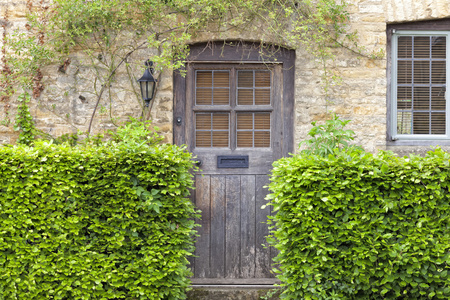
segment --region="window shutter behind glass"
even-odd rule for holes
[[[212,113],[195,113],[195,135],[196,133],[195,143],[196,147],[229,147],[229,113]]]
[[[252,147],[259,148],[270,147],[270,113],[237,113],[237,147]]]
[[[446,78],[446,36],[398,36],[397,59],[397,134],[427,134],[431,135],[441,134],[445,134],[446,114],[445,90]]]
[[[217,106],[230,104],[230,74],[228,70],[202,70],[196,72],[195,89],[195,100],[197,106],[208,105]],[[209,112],[199,112],[195,114],[195,143],[196,147],[207,148],[215,147],[222,148],[229,148],[229,142],[230,118],[229,113]]]
[[[264,70],[238,70],[237,85],[237,105],[246,105],[259,106],[264,105],[268,106],[271,105],[271,75],[270,71]],[[249,113],[237,113],[237,147],[270,148],[270,128],[271,124],[270,119],[270,113]]]
[[[256,70],[252,71],[238,71],[237,89],[238,87],[237,96],[237,105],[271,105],[270,93],[271,95],[270,71],[263,71]]]
[[[197,71],[196,76],[196,105],[229,105],[229,71]]]

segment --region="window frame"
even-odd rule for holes
[[[445,123],[445,134],[436,135],[426,134],[397,134],[397,52],[398,38],[401,36],[446,36],[446,81],[445,86],[447,91],[450,75],[450,19],[441,19],[441,20],[416,22],[397,24],[388,24],[387,27],[387,136],[387,146],[394,145],[415,146],[428,145],[450,145],[450,98],[446,90],[445,97],[446,109],[445,114],[446,118]]]
[[[398,134],[396,125],[398,121],[397,118],[397,79],[398,71],[397,73],[398,59],[398,38],[402,36],[446,36],[446,82],[445,86],[447,86],[447,82],[449,82],[449,61],[448,59],[450,51],[449,43],[450,31],[402,31],[393,32],[392,47],[392,82],[394,86],[392,89],[392,104],[391,108],[392,114],[392,139],[395,140],[446,140],[450,139],[449,120],[450,115],[449,110],[449,100],[446,91],[445,94],[445,99],[446,105],[445,114],[446,118],[445,125],[446,134],[437,134],[433,135],[427,134]]]

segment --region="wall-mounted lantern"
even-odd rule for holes
[[[153,99],[157,80],[153,77],[153,62],[149,60],[145,62],[145,66],[147,67],[143,75],[140,79],[136,80],[139,82],[141,91],[141,95],[146,107],[148,107],[151,100]]]

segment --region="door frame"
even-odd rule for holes
[[[193,65],[204,64],[239,64],[258,65],[267,64],[274,65],[279,71],[281,68],[281,86],[276,90],[282,94],[279,98],[280,103],[272,104],[277,106],[280,112],[280,117],[274,127],[273,135],[279,136],[279,145],[272,145],[277,152],[274,159],[286,156],[294,152],[294,138],[295,66],[295,51],[277,46],[263,46],[259,43],[233,42],[217,42],[213,43],[201,43],[190,46],[190,52],[184,69],[173,71],[174,89],[173,132],[174,144],[180,145],[188,144],[193,120],[189,120],[192,103],[187,102],[187,94],[192,92],[185,74],[194,69]],[[248,284],[272,284],[278,281],[274,278],[193,278],[193,284]],[[238,173],[243,173],[240,169]]]

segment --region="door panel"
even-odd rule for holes
[[[255,196],[255,278],[267,278],[275,277],[271,273],[271,269],[272,257],[271,253],[275,253],[275,249],[271,247],[266,248],[267,243],[266,238],[269,233],[268,225],[265,223],[267,220],[267,216],[271,214],[270,207],[260,208],[268,202],[264,198],[268,192],[266,187],[269,183],[269,177],[266,175],[256,175]]]
[[[195,267],[194,270],[194,277],[199,278],[210,278],[210,258],[209,258],[211,251],[210,247],[211,243],[210,239],[211,235],[211,225],[210,227],[211,219],[211,202],[210,193],[211,183],[210,176],[196,176],[195,181],[195,185],[196,189],[195,194],[195,202],[196,206],[201,212],[201,218],[198,222],[200,226],[197,231],[199,235],[195,244],[196,248],[194,262]]]
[[[240,278],[240,270],[241,266],[240,253],[240,244],[241,240],[240,231],[240,207],[241,203],[240,186],[240,175],[229,175],[221,177],[225,182],[225,189],[226,193],[225,197],[226,201],[225,205],[226,207],[226,222],[225,226],[226,230],[225,239],[225,278]],[[210,199],[213,201],[216,199]]]
[[[270,212],[267,206],[264,210],[260,207],[266,203],[264,199],[268,191],[264,187],[268,182],[268,175],[195,175],[196,189],[195,193],[196,207],[202,211],[195,253],[197,257],[191,262],[195,278],[218,278],[229,279],[244,278],[248,279],[255,278],[270,278],[275,277],[270,273],[271,253],[274,249],[264,247],[268,233],[268,228],[265,223]]]
[[[211,178],[211,226],[212,230],[211,239],[211,244],[210,259],[211,263],[210,270],[210,278],[223,278],[225,273],[225,263],[226,255],[225,257],[226,233],[226,191],[225,193],[226,182],[222,176],[214,175],[206,176]]]
[[[255,278],[256,260],[255,261],[256,244],[256,194],[256,175],[242,175],[240,178],[241,199],[240,212],[240,235],[241,239],[240,250],[241,265],[240,276],[242,278]]]

